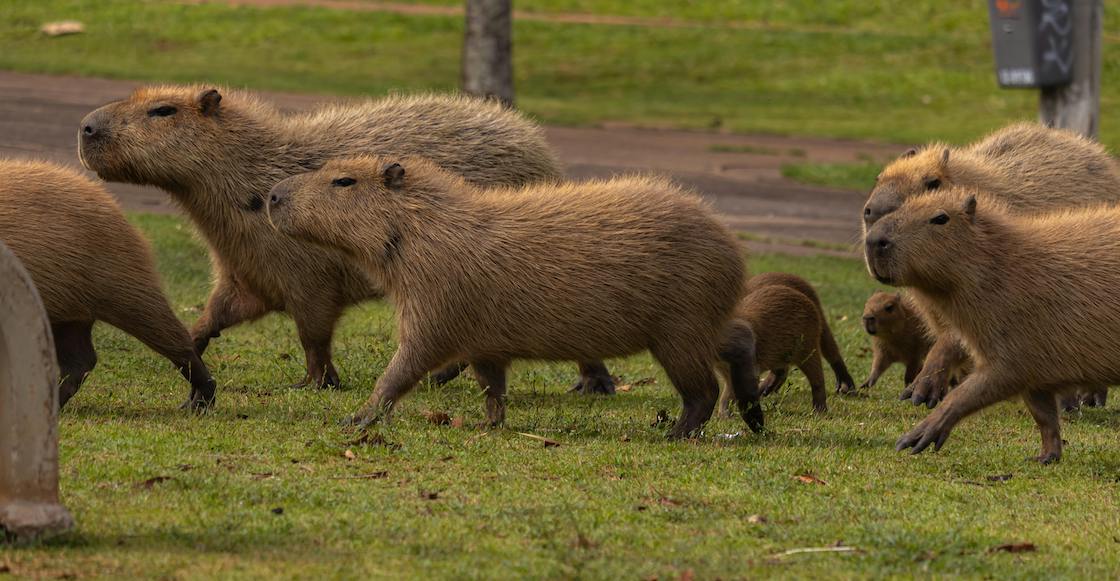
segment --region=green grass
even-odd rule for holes
[[[655,28],[520,21],[515,24],[515,68],[519,105],[550,124],[585,124],[618,121],[642,125],[864,138],[916,144],[934,139],[963,142],[1008,122],[1036,117],[1037,92],[998,90],[994,78],[985,4],[977,0],[938,1],[735,2],[540,0],[517,5],[521,9],[543,11],[589,11],[712,22],[711,27]],[[345,94],[382,94],[391,90],[453,89],[457,84],[462,25],[460,16],[415,16],[290,7],[269,9],[130,0],[9,0],[0,5],[0,68],[160,81],[208,81],[265,89]],[[1120,105],[1120,54],[1111,35],[1105,46],[1101,128],[1105,144],[1120,145],[1117,117]],[[50,39],[36,33],[41,23],[62,18],[78,18],[87,24],[86,34]],[[732,20],[756,23],[755,29],[736,29],[718,25]],[[1114,30],[1119,8],[1109,3],[1106,30]]]
[[[19,576],[143,578],[356,577],[401,578],[676,578],[691,570],[697,579],[774,576],[843,578],[954,575],[997,578],[1108,577],[1120,569],[1116,523],[1120,505],[1120,463],[1115,436],[1120,420],[1117,408],[1087,411],[1064,424],[1067,456],[1058,466],[1042,467],[1023,460],[1039,448],[1033,423],[1020,404],[1004,404],[962,423],[941,453],[912,457],[892,452],[893,440],[927,413],[897,401],[901,371],[893,369],[868,399],[831,397],[828,416],[811,414],[805,379],[795,372],[791,385],[765,402],[769,435],[721,436],[742,432],[741,421],[714,420],[700,440],[671,443],[651,423],[662,408],[676,414],[678,400],[661,371],[644,355],[609,363],[626,383],[655,379],[609,399],[565,394],[574,370],[570,365],[517,364],[512,372],[508,427],[489,431],[431,425],[422,412],[439,410],[472,424],[482,419],[481,400],[473,384],[462,378],[443,388],[422,387],[403,402],[394,420],[380,432],[392,446],[348,443],[351,436],[334,424],[365,398],[394,348],[390,308],[373,302],[348,314],[336,339],[337,358],[347,385],[342,391],[292,390],[285,386],[302,376],[301,352],[290,320],[276,315],[225,333],[205,356],[220,383],[218,409],[200,418],[175,409],[188,390],[167,363],[111,328],[97,329],[101,363],[61,417],[62,497],[77,518],[77,530],[44,545],[0,549],[0,564]],[[868,342],[856,325],[863,301],[874,287],[856,260],[752,256],[751,271],[789,270],[816,283],[854,375],[862,381],[869,368]],[[194,320],[209,283],[205,252],[178,218],[137,215],[136,221],[154,241],[170,294],[185,320]],[[858,553],[770,557],[790,549],[839,543],[859,548]],[[1013,554],[989,551],[993,546],[1031,541],[1038,552]],[[562,444],[550,448],[517,432],[541,435]],[[812,473],[828,484],[804,484],[794,477]]]
[[[804,183],[856,190],[869,191],[875,183],[875,178],[882,169],[884,164],[867,161],[856,163],[791,163],[782,165],[781,172],[784,177]]]

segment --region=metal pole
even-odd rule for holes
[[[514,105],[514,96],[512,61],[512,0],[467,0],[466,5],[466,23],[462,59],[462,90],[470,94],[498,99],[509,107]]]
[[[1047,28],[1056,30],[1072,25],[1072,82],[1067,85],[1041,88],[1040,96],[1040,121],[1049,126],[1069,129],[1095,139],[1098,135],[1099,127],[1102,33],[1103,29],[1103,0],[1042,0],[1042,18],[1039,26],[1044,39]]]
[[[59,501],[58,439],[57,428],[59,374],[50,326],[36,288],[20,262],[4,244],[0,242],[0,539],[22,541],[72,528],[74,519]]]

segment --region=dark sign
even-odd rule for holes
[[[998,83],[1003,87],[1030,88],[1067,84],[1071,80],[1073,60],[1072,45],[1072,0],[989,0],[989,9]]]

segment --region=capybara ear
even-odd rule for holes
[[[900,159],[904,159],[912,157],[917,154],[917,148],[910,148],[904,152],[900,155]]]
[[[210,89],[203,92],[199,97],[199,102],[201,113],[206,116],[210,116],[217,112],[222,98],[218,90],[214,89]]]
[[[940,161],[940,168],[943,170],[947,169],[948,162],[950,153],[950,148],[945,148],[942,154]]]
[[[398,163],[393,163],[385,167],[383,171],[384,182],[385,186],[391,189],[397,189],[403,186],[404,184],[405,169]]]
[[[969,195],[965,200],[963,204],[963,210],[966,216],[971,217],[975,216],[976,204],[977,204],[976,199],[974,195]]]

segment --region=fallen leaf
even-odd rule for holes
[[[255,480],[261,480],[273,478],[274,474],[270,472],[264,472],[262,473],[251,473],[251,478]]]
[[[39,31],[47,36],[54,37],[80,33],[84,32],[84,26],[81,22],[73,20],[66,20],[64,21],[49,22],[42,25]]]
[[[270,510],[275,515],[281,515],[285,512],[284,511],[283,507],[276,507]]]
[[[425,411],[423,414],[426,419],[432,424],[441,426],[446,425],[450,425],[452,421],[450,415],[444,412],[434,411]]]
[[[446,456],[445,456],[440,459],[441,462],[446,462],[450,461],[454,459],[454,456],[450,455]]]
[[[543,443],[544,447],[559,447],[560,443],[545,437],[533,434],[518,432],[516,433],[522,436],[540,441]]]
[[[632,390],[632,386],[629,384],[625,384],[623,385],[619,385],[616,389],[617,391],[622,392],[629,392]]]
[[[464,418],[460,417],[456,417],[451,420],[451,427],[456,428],[462,428],[465,424]]]
[[[819,478],[812,474],[804,474],[800,475],[796,475],[795,478],[799,481],[803,483],[808,484],[827,485],[827,482]]]
[[[759,514],[754,514],[747,517],[747,522],[753,524],[764,524],[768,522],[768,518],[766,516]]]
[[[343,454],[344,457],[349,460],[354,460],[358,457],[357,456],[351,449],[346,449]]]
[[[671,498],[662,496],[658,498],[658,503],[664,506],[672,507],[676,507],[681,506],[682,503],[678,501]]]
[[[332,480],[347,480],[370,479],[379,479],[387,477],[388,471],[383,470],[367,474],[349,476],[333,477]]]
[[[995,475],[986,476],[986,480],[993,482],[1004,482],[1012,479],[1013,475],[1014,474],[1008,473],[1009,474]]]
[[[160,475],[162,476],[155,476],[136,484],[135,487],[150,490],[157,484],[170,480],[172,480],[172,477],[166,476]]]
[[[686,569],[680,573],[678,580],[681,581],[694,581],[694,572],[690,569]]]
[[[1027,542],[1020,543],[1012,543],[999,545],[988,550],[989,553],[998,552],[1021,553],[1026,552],[1034,552],[1038,549],[1033,543]]]

